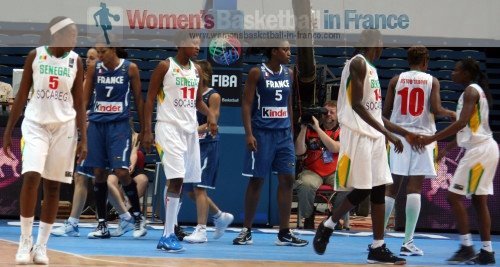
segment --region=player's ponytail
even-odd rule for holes
[[[480,65],[478,61],[474,59],[468,58],[469,59],[464,59],[460,61],[462,65],[463,70],[469,73],[471,78],[471,82],[480,85],[484,92],[487,98],[489,106],[491,107],[493,103],[493,101],[491,93],[489,87],[487,76],[482,71],[481,73]]]

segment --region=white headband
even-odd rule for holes
[[[50,27],[50,31],[51,35],[53,35],[60,30],[67,26],[71,24],[74,24],[74,21],[69,18],[67,18],[58,22],[52,26]]]

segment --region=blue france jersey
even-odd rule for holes
[[[279,73],[273,73],[263,62],[260,68],[261,73],[257,85],[252,114],[252,127],[264,129],[283,129],[291,127],[290,118],[288,112],[289,97],[291,92],[292,82],[290,75],[289,70],[286,66],[281,65]]]
[[[219,134],[212,138],[212,136],[209,132],[207,133],[199,134],[199,142],[201,143],[205,143],[217,141],[219,140]],[[212,88],[209,88],[203,95],[203,100],[208,107],[209,105],[209,100],[212,95],[219,92]],[[207,123],[207,117],[198,111],[197,112],[197,117],[198,125],[201,125]]]
[[[120,58],[120,64],[114,70],[108,70],[101,61],[96,61],[96,67],[93,79],[94,89],[93,102],[88,117],[89,121],[98,122],[112,122],[129,119],[130,91],[130,78],[128,74],[129,70],[130,62]]]

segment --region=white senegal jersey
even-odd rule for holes
[[[27,105],[25,113],[25,118],[40,124],[47,124],[65,122],[72,120],[77,116],[73,106],[73,100],[71,92],[77,71],[77,63],[78,55],[72,51],[59,58],[55,57],[51,54],[46,46],[36,48],[36,55],[32,65],[33,75],[33,95]]]
[[[479,101],[475,104],[473,113],[467,125],[463,129],[458,132],[456,137],[458,146],[466,148],[469,148],[476,144],[480,143],[492,138],[492,132],[489,125],[489,108],[487,98],[482,88],[477,84],[471,84],[470,86],[474,88],[478,92],[479,96]],[[459,117],[463,107],[463,102],[464,94],[463,92],[459,99],[456,112],[457,114],[457,120]]]
[[[366,75],[363,84],[363,94],[362,105],[377,121],[383,125],[382,116],[382,98],[380,86],[376,68],[360,54],[358,54],[349,60],[346,64],[342,72],[337,105],[339,122],[342,127],[347,127],[354,131],[372,138],[377,138],[382,136],[382,134],[363,120],[352,108],[352,86],[349,68],[353,59],[360,58],[365,61],[366,71]]]
[[[189,69],[184,69],[177,63],[173,57],[169,57],[170,65],[168,70],[163,79],[163,88],[158,92],[157,111],[157,121],[168,123],[189,133],[196,132],[197,128],[196,106],[196,102],[199,79],[199,74],[194,64],[190,59],[189,64]]]
[[[432,88],[433,77],[429,74],[416,70],[412,70],[400,74],[395,89],[395,93],[392,113],[390,119],[390,121],[398,125],[411,132],[431,135],[435,133],[436,129],[434,115],[430,110],[431,105],[430,101]]]

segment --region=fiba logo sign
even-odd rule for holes
[[[242,50],[240,41],[235,37],[231,35],[224,35],[226,36],[216,38],[211,41],[209,45],[209,52],[212,59],[215,63],[228,66],[236,62],[240,59]]]

